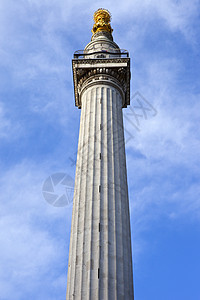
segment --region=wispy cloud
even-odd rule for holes
[[[10,117],[9,119],[9,114],[5,109],[4,104],[0,102],[0,139],[3,139],[7,141],[14,140],[16,139],[22,134],[23,130],[19,123],[18,122],[14,122]]]
[[[132,75],[131,85],[133,94],[138,90],[157,111],[156,117],[140,118],[140,132],[136,131],[130,123],[125,120],[125,129],[133,134],[134,139],[129,141],[126,146],[134,247],[134,261],[138,262],[140,257],[150,250],[150,246],[142,233],[151,231],[155,223],[166,224],[162,219],[175,226],[180,219],[185,224],[192,220],[199,225],[199,162],[200,138],[198,130],[199,124],[199,72],[197,68],[199,61],[198,52],[199,2],[195,0],[189,2],[168,0],[160,2],[156,0],[150,1],[98,1],[90,4],[87,0],[75,2],[62,0],[56,1],[24,0],[16,1],[9,0],[0,2],[0,99],[1,175],[0,183],[2,192],[1,208],[1,266],[0,270],[2,299],[11,299],[11,295],[15,295],[15,299],[61,299],[65,298],[67,263],[67,252],[69,240],[71,213],[70,208],[56,209],[48,205],[42,197],[41,189],[43,181],[54,172],[63,171],[74,175],[74,167],[70,165],[69,157],[74,157],[77,147],[80,110],[75,110],[72,80],[71,59],[74,51],[83,48],[91,40],[92,13],[101,6],[110,10],[113,16],[112,24],[115,40],[121,48],[127,48],[131,53]],[[127,107],[124,116],[131,111]]]
[[[37,166],[27,161],[6,172],[1,180],[2,199],[0,204],[1,210],[1,218],[0,222],[1,234],[0,240],[1,246],[1,269],[0,273],[1,291],[1,299],[9,299],[11,291],[15,292],[16,299],[26,299],[29,294],[36,299],[42,299],[44,296],[49,299],[63,299],[59,296],[61,288],[65,294],[66,284],[67,260],[67,251],[69,240],[71,213],[71,209],[67,208],[58,210],[46,203],[42,196],[41,189],[43,181],[49,172],[45,167]]]

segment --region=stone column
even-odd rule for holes
[[[82,59],[74,59],[73,64],[76,104],[82,110],[81,115],[74,195],[69,256],[67,295],[67,300],[96,300],[133,299],[133,283],[131,241],[129,207],[126,164],[122,108],[129,104],[129,89],[130,75],[129,58],[121,58],[120,50],[108,34],[104,32],[95,36],[85,49],[85,54],[94,53],[92,59],[86,56]],[[102,48],[118,52],[119,56],[107,54],[99,60],[97,52],[101,52]]]

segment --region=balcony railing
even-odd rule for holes
[[[105,50],[90,52],[92,50],[86,51],[88,50],[79,50],[74,53],[74,58],[77,59],[83,59],[85,58],[90,59],[98,58],[103,59],[113,57],[120,58],[129,57],[129,54],[127,50],[123,49],[118,49],[115,51],[109,51]]]

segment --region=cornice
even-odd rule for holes
[[[75,101],[75,105],[81,108],[81,94],[82,88],[85,84],[91,78],[95,76],[96,78],[95,83],[98,84],[101,79],[100,76],[103,75],[107,76],[112,86],[113,84],[109,78],[113,78],[114,81],[116,81],[121,90],[124,92],[124,102],[123,107],[127,107],[130,103],[130,58],[108,58],[106,59],[73,59],[72,61],[73,75],[74,83]],[[109,81],[106,83],[109,84]]]

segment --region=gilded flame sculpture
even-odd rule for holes
[[[103,31],[109,32],[111,35],[113,30],[111,27],[110,23],[111,19],[111,15],[109,11],[105,9],[101,8],[94,13],[94,19],[95,25],[94,23],[92,31],[93,35],[98,32]]]

